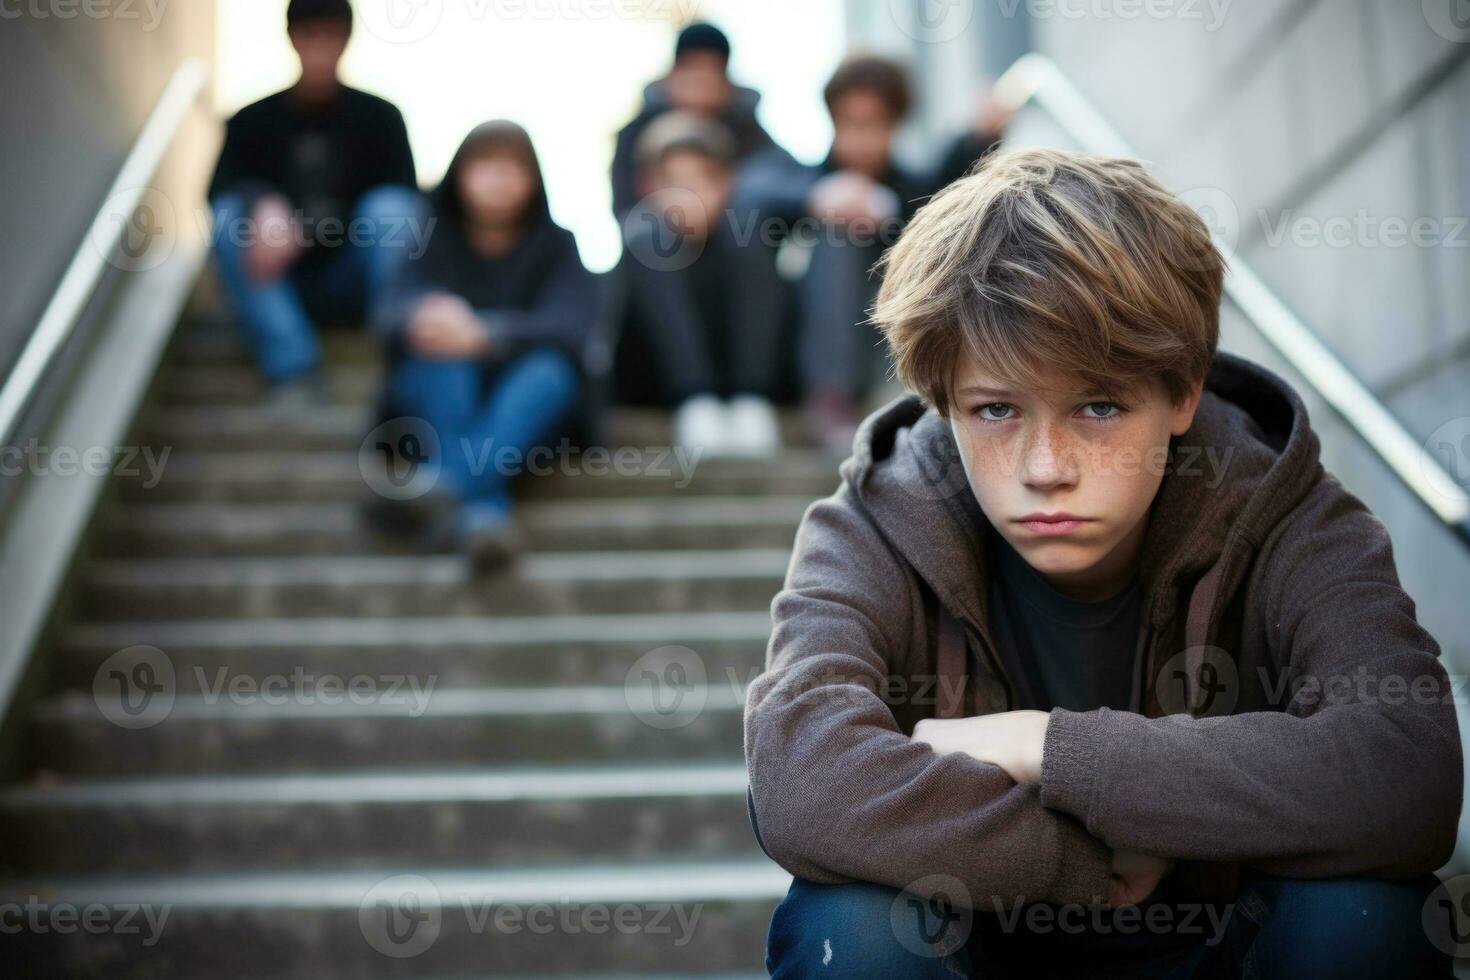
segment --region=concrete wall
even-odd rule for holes
[[[1375,0],[1263,0],[1230,4],[1213,28],[1207,19],[1072,20],[1056,17],[1035,20],[1037,47],[1053,56],[1136,146],[1181,188],[1212,187],[1223,191],[1236,208],[1238,246],[1245,257],[1422,439],[1455,416],[1470,415],[1470,113],[1470,20],[1456,28],[1454,0],[1415,2]],[[1418,222],[1420,242],[1408,234]]]
[[[0,103],[0,132],[5,133],[0,163],[0,303],[0,376],[9,370],[76,251],[148,115],[180,61],[189,55],[210,59],[213,51],[213,3],[202,0],[140,0],[79,3],[74,0],[46,0],[0,5],[0,87],[7,95]]]

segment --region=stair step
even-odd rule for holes
[[[170,351],[169,363],[183,371],[198,365],[234,366],[252,372],[254,368],[239,331],[231,326],[201,325],[183,332]],[[318,338],[324,363],[331,365],[351,364],[374,365],[381,361],[381,345],[366,329],[347,329],[331,328],[320,332]]]
[[[590,860],[711,859],[760,856],[746,811],[746,769],[738,763],[722,765],[445,771],[376,771],[364,773],[114,780],[31,784],[0,791],[0,823],[6,827],[7,846],[0,865],[6,874],[230,870],[248,853],[253,869],[548,865]]]
[[[64,689],[91,691],[102,666],[114,653],[140,644],[158,648],[165,657],[178,694],[197,694],[214,687],[219,670],[246,677],[288,676],[297,670],[313,674],[413,677],[426,684],[431,676],[441,688],[559,685],[622,684],[635,667],[644,668],[666,647],[678,647],[668,655],[694,659],[704,676],[746,684],[762,669],[770,628],[769,613],[765,611],[487,618],[467,617],[116,621],[70,624],[62,635],[59,656],[51,657],[57,685]]]
[[[309,410],[281,413],[263,405],[192,407],[158,406],[145,416],[140,427],[140,441],[146,444],[172,447],[175,452],[199,450],[222,451],[226,450],[265,451],[276,450],[347,449],[356,450],[376,424],[370,402],[322,405]]]
[[[252,416],[261,417],[266,387],[257,369],[246,363],[208,363],[166,368],[157,385],[155,406],[147,418],[171,426],[175,417],[184,421],[181,427],[186,431],[222,425],[194,413],[214,408],[245,412],[232,420],[236,428],[248,423]],[[329,413],[344,410],[370,413],[382,388],[383,376],[378,363],[327,363],[323,374],[329,401]],[[615,446],[649,446],[668,445],[672,437],[671,412],[662,409],[619,406],[610,411],[606,422],[609,444]],[[778,407],[777,415],[783,439],[789,445],[803,445],[807,439],[804,420],[799,410]],[[347,437],[353,443],[365,433],[360,431]],[[295,419],[285,418],[286,425],[294,424]]]
[[[699,684],[655,671],[630,677],[623,685],[541,688],[447,689],[411,678],[365,677],[345,688],[333,678],[281,676],[265,687],[237,677],[226,688],[201,695],[171,696],[165,684],[140,700],[135,692],[67,693],[35,704],[31,717],[37,770],[80,776],[267,772],[432,766],[441,768],[614,762],[735,761],[741,757],[744,688],[721,677]]]
[[[156,387],[157,405],[173,407],[250,405],[260,403],[266,394],[266,386],[259,372],[251,365],[240,363],[207,363],[167,367],[162,373]],[[327,393],[334,404],[367,408],[377,396],[382,384],[382,371],[377,363],[358,362],[354,363],[330,363],[324,366],[323,376]]]
[[[790,555],[784,548],[715,551],[569,552],[527,554],[509,571],[490,577],[477,577],[467,558],[459,555],[225,558],[106,559],[88,563],[82,577],[86,613],[94,618],[238,617],[444,615],[568,615],[599,612],[662,612],[766,609],[783,582]]]
[[[55,909],[93,909],[116,926],[126,913],[133,932],[115,926],[96,935],[85,930],[35,932],[8,938],[7,967],[22,975],[312,978],[402,977],[457,972],[483,976],[567,974],[594,964],[613,964],[636,975],[664,973],[692,976],[759,970],[770,913],[790,885],[790,876],[765,859],[714,862],[639,863],[502,870],[420,870],[406,875],[399,867],[347,872],[207,873],[166,876],[51,877],[0,882],[0,901],[15,902],[30,917]]]
[[[327,449],[356,450],[376,424],[376,391],[361,392],[358,387],[377,380],[360,369],[353,375],[333,374],[328,377],[330,403],[304,412],[281,413],[270,409],[259,394],[239,404],[159,404],[146,414],[140,427],[142,443],[183,451],[231,449],[253,451]],[[671,413],[660,411],[622,409],[611,414],[607,434],[610,449],[629,447],[651,450],[672,446]],[[783,441],[788,446],[801,446],[807,441],[804,421],[797,411],[784,411],[776,413]],[[223,392],[244,390],[247,386],[236,380],[224,383]]]
[[[839,479],[835,462],[819,453],[790,451],[769,460],[698,458],[681,450],[645,452],[630,449],[603,452],[596,457],[558,456],[550,463],[537,462],[545,475],[528,475],[519,481],[518,492],[541,499],[556,499],[696,495],[739,496],[826,496],[836,489]],[[377,459],[369,454],[362,463],[357,452],[304,451],[292,452],[171,452],[164,460],[159,449],[160,474],[139,466],[136,475],[118,479],[122,498],[134,501],[334,501],[356,502],[371,492],[364,471],[377,479],[381,471]]]
[[[328,403],[293,415],[272,408],[235,330],[215,324],[182,330],[138,423],[136,441],[153,453],[113,481],[47,650],[46,688],[26,704],[22,782],[0,786],[0,909],[17,906],[33,927],[4,937],[4,974],[120,978],[585,976],[590,979],[760,976],[770,915],[792,879],[762,853],[750,826],[742,745],[745,690],[765,664],[772,598],[782,588],[797,528],[810,502],[839,486],[835,459],[794,447],[768,459],[724,459],[673,449],[669,412],[618,409],[608,417],[603,445],[576,451],[563,439],[514,485],[529,551],[505,573],[477,577],[463,557],[370,532],[360,508],[394,492],[370,434],[383,381],[379,345],[363,331],[323,333]],[[778,413],[787,446],[804,442],[800,413]],[[51,912],[85,921],[101,911],[109,929],[62,928]]]
[[[270,556],[343,554],[367,547],[378,553],[405,552],[412,543],[374,534],[355,504],[340,502],[313,503],[142,503],[111,508],[102,518],[101,552],[111,556],[144,557]],[[709,497],[542,501],[526,501],[516,514],[532,548],[539,551],[739,548],[789,548],[810,498],[799,496],[753,498]]]

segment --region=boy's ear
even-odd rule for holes
[[[1184,434],[1191,427],[1201,396],[1205,380],[1201,379],[1190,390],[1186,397],[1181,401],[1173,406],[1174,417],[1171,427],[1171,433],[1176,436]]]

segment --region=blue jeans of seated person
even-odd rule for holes
[[[390,380],[392,400],[400,413],[425,420],[438,436],[441,470],[436,486],[452,491],[480,515],[506,517],[511,510],[510,482],[519,471],[529,469],[526,458],[567,414],[580,390],[579,374],[569,355],[553,348],[534,348],[520,355],[494,373],[489,385],[485,384],[485,365],[475,360],[440,360],[407,356],[395,366]]]
[[[1428,938],[1420,917],[1440,880],[1429,874],[1405,882],[1355,877],[1316,879],[1260,878],[1244,886],[1234,902],[1210,904],[1191,899],[1167,878],[1129,920],[1108,917],[1124,910],[1103,911],[1097,920],[1086,906],[1049,906],[1050,916],[1029,917],[987,907],[970,913],[930,902],[894,888],[870,883],[818,884],[797,877],[770,922],[765,966],[774,978],[926,978],[1095,977],[1176,980],[1191,978],[1451,978],[1451,958]]]
[[[321,262],[298,263],[277,280],[256,283],[246,273],[245,258],[253,232],[245,222],[250,218],[249,199],[243,194],[225,194],[211,203],[216,222],[213,245],[222,286],[230,300],[259,369],[268,381],[275,383],[309,374],[319,366],[321,358],[315,323],[319,321],[351,321],[364,319],[379,290],[415,253],[427,214],[426,203],[415,189],[385,185],[368,192],[357,201],[351,221],[370,231],[355,245],[344,230],[334,255]],[[250,236],[239,234],[242,228],[252,231]]]
[[[869,272],[885,251],[881,243],[856,243],[823,239],[812,247],[809,265],[797,288],[800,323],[798,356],[804,390],[833,387],[857,398],[865,394],[881,371],[883,353],[876,328],[867,323],[868,309],[876,298],[880,280]]]

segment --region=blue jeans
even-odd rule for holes
[[[578,372],[568,354],[553,348],[535,348],[518,356],[495,373],[486,386],[486,365],[476,360],[434,360],[407,355],[394,367],[390,381],[390,396],[397,412],[424,420],[438,436],[439,482],[467,502],[510,512],[509,483],[521,471],[535,472],[539,465],[527,457],[566,414],[576,398],[580,385]]]
[[[1406,882],[1352,877],[1307,880],[1263,877],[1244,886],[1234,902],[1209,904],[1162,888],[1138,907],[1131,920],[1115,917],[1124,910],[1103,910],[1095,918],[1089,907],[1029,903],[1052,915],[1011,917],[1011,911],[985,906],[972,912],[931,902],[891,887],[868,883],[818,884],[797,877],[769,924],[766,966],[772,977],[915,978],[1069,976],[1164,979],[1195,977],[1294,978],[1451,977],[1451,958],[1429,940],[1421,921],[1427,899],[1440,882],[1428,874]]]
[[[256,230],[250,228],[250,199],[242,194],[224,194],[212,203],[216,222],[213,245],[222,286],[234,308],[259,369],[270,382],[279,382],[311,373],[319,366],[321,357],[314,320],[348,321],[363,319],[380,289],[415,253],[415,233],[422,235],[428,208],[418,190],[387,185],[368,192],[358,200],[350,223],[359,229],[355,245],[345,232],[333,255],[322,260],[300,262],[280,278],[258,283],[246,274],[245,257]]]
[[[809,267],[797,286],[801,322],[798,351],[803,386],[808,393],[815,388],[836,388],[856,397],[868,393],[875,375],[881,376],[884,352],[877,330],[866,322],[869,309],[876,298],[881,281],[869,272],[885,251],[882,245],[823,240],[812,247]]]

